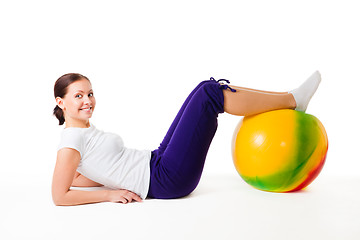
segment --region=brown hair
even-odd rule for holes
[[[77,73],[69,73],[62,76],[55,82],[54,89],[54,96],[55,98],[59,97],[62,98],[67,94],[68,86],[73,83],[82,79],[90,80],[87,77]],[[63,125],[65,121],[63,110],[57,105],[54,109],[53,111],[53,115],[59,120],[59,125]]]

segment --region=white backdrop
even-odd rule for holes
[[[194,213],[191,218],[198,228],[194,235],[201,238],[205,230],[209,236],[237,236],[234,225],[245,212],[241,222],[244,236],[275,234],[279,238],[278,226],[282,226],[283,239],[289,239],[287,235],[293,227],[305,223],[308,230],[297,236],[303,239],[304,235],[338,237],[346,233],[356,239],[358,232],[356,225],[359,196],[352,190],[356,183],[350,179],[359,179],[358,137],[360,133],[357,110],[360,51],[358,28],[360,17],[357,1],[344,0],[340,1],[310,0],[297,1],[275,0],[232,1],[228,0],[136,1],[65,1],[0,1],[0,122],[1,144],[0,153],[1,209],[2,235],[7,239],[37,239],[41,236],[53,239],[62,239],[70,235],[81,237],[88,226],[94,230],[87,233],[88,239],[100,237],[106,230],[108,238],[116,235],[119,215],[131,220],[125,227],[131,231],[138,231],[137,226],[132,224],[141,215],[140,225],[148,229],[156,226],[156,222],[175,215],[183,222],[189,208]],[[54,81],[64,73],[78,72],[90,77],[98,102],[92,121],[98,128],[120,134],[128,147],[143,149],[155,149],[161,141],[186,96],[198,82],[212,77],[229,79],[235,85],[273,91],[288,91],[298,86],[316,69],[322,73],[323,80],[307,111],[320,119],[327,130],[330,145],[327,161],[310,195],[270,195],[245,189],[240,179],[234,182],[232,176],[237,175],[232,163],[230,147],[233,131],[240,118],[226,114],[219,116],[219,127],[208,155],[203,175],[213,187],[225,188],[226,192],[203,186],[199,191],[200,195],[189,200],[162,202],[151,201],[144,205],[130,205],[126,208],[108,204],[75,208],[55,208],[51,202],[50,185],[61,130],[52,114],[54,105],[53,89]],[[256,227],[260,220],[271,231],[257,232]],[[229,194],[233,197],[224,205],[224,196],[215,197],[220,193]],[[283,201],[283,210],[261,208],[257,206],[280,206]],[[220,183],[210,177],[215,174],[225,175]],[[229,219],[220,225],[210,219],[214,219]],[[172,231],[173,220],[163,224]],[[89,216],[79,222],[78,216]],[[312,215],[309,223],[302,221]],[[246,222],[254,218],[255,225]],[[165,206],[169,210],[157,212]],[[92,216],[103,222],[93,221]]]
[[[51,175],[55,159],[55,151],[61,129],[51,114],[54,106],[53,85],[56,79],[64,73],[78,72],[90,77],[98,104],[92,121],[98,128],[119,133],[127,146],[142,149],[152,149],[157,147],[186,96],[197,83],[210,77],[230,79],[234,85],[276,91],[286,91],[295,88],[315,70],[320,70],[323,80],[307,111],[320,119],[327,130],[330,144],[327,161],[322,174],[350,175],[358,173],[360,165],[357,155],[359,129],[357,112],[358,90],[355,84],[359,76],[360,37],[356,29],[360,19],[355,1],[219,1],[154,1],[62,1],[57,3],[50,1],[24,1],[0,2],[1,39],[0,49],[1,109],[1,151],[2,173],[32,173],[36,175]],[[206,172],[233,171],[230,148],[231,136],[239,118],[224,114],[219,117],[219,129],[211,147],[205,168]]]
[[[120,134],[128,147],[143,149],[155,149],[161,141],[186,96],[198,82],[212,77],[229,79],[235,85],[274,91],[288,91],[298,86],[317,69],[322,73],[323,80],[307,111],[320,119],[327,131],[329,139],[329,148],[327,161],[321,175],[359,176],[360,161],[358,155],[359,118],[357,113],[359,89],[356,83],[360,78],[360,37],[357,26],[360,21],[359,8],[355,1],[346,0],[340,1],[311,0],[297,1],[274,0],[234,1],[227,0],[137,1],[34,1],[0,1],[0,85],[1,123],[0,178],[2,183],[7,185],[34,182],[50,183],[56,155],[56,149],[62,129],[52,115],[54,105],[53,88],[55,80],[63,74],[70,72],[78,72],[90,78],[97,98],[97,105],[92,121],[98,128]],[[219,118],[219,128],[209,152],[204,174],[221,173],[235,174],[230,149],[231,138],[239,117],[223,114]]]

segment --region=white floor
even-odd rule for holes
[[[3,187],[1,210],[1,224],[0,239],[144,239],[298,239],[360,239],[360,197],[359,188],[360,178],[354,177],[333,177],[321,175],[305,190],[297,193],[271,193],[255,190],[242,181],[241,177],[235,175],[204,175],[196,191],[188,197],[174,200],[147,200],[141,203],[133,203],[125,205],[112,203],[104,203],[70,207],[57,207],[52,204],[50,193],[50,185],[43,179],[32,180],[20,186],[7,186]]]

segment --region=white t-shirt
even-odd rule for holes
[[[94,181],[112,189],[125,189],[133,192],[139,195],[142,199],[146,198],[148,192],[150,177],[150,165],[151,151],[147,150],[138,150],[126,148],[120,136],[114,134],[101,131],[97,129],[91,124],[89,128],[65,128],[62,133],[58,150],[65,148],[71,148],[77,150],[81,156],[81,160],[77,169],[79,173]]]

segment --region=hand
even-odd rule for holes
[[[108,201],[116,203],[122,203],[124,204],[132,202],[133,200],[139,202],[143,201],[142,200],[138,195],[130,191],[126,190],[109,190],[108,195]]]

